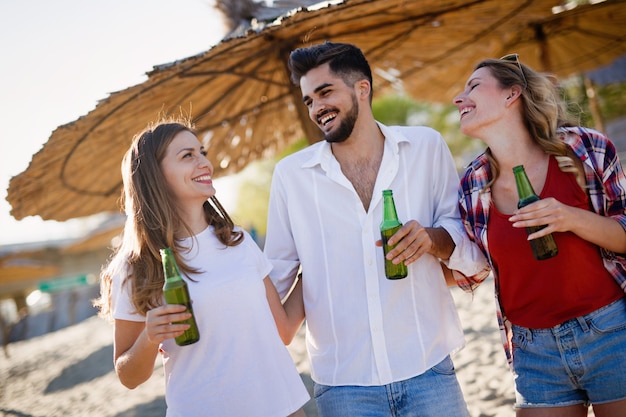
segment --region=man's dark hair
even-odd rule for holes
[[[352,44],[342,43],[335,43],[327,41],[327,42],[304,48],[299,48],[291,52],[289,59],[288,66],[291,72],[291,79],[294,84],[299,85],[301,78],[312,69],[329,62],[330,71],[343,79],[347,85],[352,86],[358,81],[362,79],[367,79],[372,84],[372,75],[370,66],[361,50]],[[373,86],[372,86],[370,96],[373,94]]]

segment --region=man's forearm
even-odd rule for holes
[[[425,229],[429,235],[432,242],[432,249],[428,252],[432,255],[438,258],[445,260],[449,259],[455,247],[455,243],[450,235],[447,230],[442,227],[438,227],[434,228],[425,228]]]

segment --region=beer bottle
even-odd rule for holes
[[[382,239],[385,265],[385,273],[387,278],[392,280],[405,278],[408,274],[407,266],[402,262],[398,264],[394,264],[386,258],[387,253],[392,250],[395,246],[391,246],[386,242],[393,236],[397,230],[401,228],[402,224],[398,219],[392,192],[392,190],[383,190],[383,219],[380,226],[381,235]]]
[[[163,288],[164,297],[167,304],[175,304],[184,305],[192,316],[188,319],[174,324],[189,324],[190,326],[183,334],[175,338],[176,343],[181,346],[192,344],[199,340],[199,333],[193,312],[191,301],[186,283],[182,278],[180,271],[171,248],[160,249],[165,280]]]
[[[535,193],[522,165],[513,167],[519,198],[518,207],[519,209],[541,199]],[[536,260],[544,260],[552,257],[558,255],[558,248],[552,234],[550,234],[542,237],[530,240],[531,249]],[[531,226],[526,228],[527,234],[533,233],[546,227],[545,224],[540,226]]]

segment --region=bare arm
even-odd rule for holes
[[[448,260],[455,247],[455,243],[450,235],[447,230],[441,227],[435,228],[424,228],[430,237],[431,242],[431,249],[427,252],[440,259]]]
[[[173,322],[187,319],[190,315],[185,312],[185,306],[175,305],[169,305],[156,308],[148,312],[145,323],[122,320],[115,320],[114,329],[114,364],[116,373],[121,383],[129,389],[133,389],[149,379],[153,372],[155,360],[158,353],[159,344],[164,340],[181,335],[189,326],[185,324],[169,324]]]
[[[440,263],[444,276],[445,281],[447,286],[452,287],[457,287],[457,283],[455,278],[454,278],[452,270],[442,263]]]
[[[509,219],[515,228],[542,225],[548,225],[544,229],[529,235],[529,239],[541,237],[550,233],[571,231],[581,238],[600,247],[616,253],[626,253],[626,232],[618,221],[612,218],[600,215],[594,212],[565,205],[553,198],[545,198],[516,211],[515,215]]]
[[[267,299],[279,332],[280,337],[285,345],[290,344],[303,322],[305,317],[302,289],[302,280],[298,279],[294,287],[290,293],[284,304],[282,304],[279,296],[270,278],[266,277],[264,281]]]

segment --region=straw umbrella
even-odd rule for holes
[[[626,52],[626,23],[625,0],[612,0],[563,12],[556,17],[551,10],[555,0],[422,0],[334,0],[293,10],[270,22],[252,22],[244,34],[228,38],[204,53],[153,68],[146,82],[112,94],[87,115],[56,129],[44,147],[33,158],[27,170],[11,180],[7,198],[13,207],[11,213],[17,220],[29,215],[39,215],[44,219],[65,220],[105,211],[117,211],[121,186],[120,161],[134,134],[161,115],[183,113],[194,121],[215,168],[214,177],[238,172],[252,161],[273,156],[297,139],[305,137],[311,142],[319,140],[319,131],[309,120],[298,88],[290,83],[286,64],[289,53],[295,48],[328,40],[354,43],[364,51],[373,69],[376,95],[391,90],[405,93],[420,101],[448,102],[460,89],[475,63],[485,57],[497,57],[512,52],[520,52],[523,61],[542,69],[549,69],[561,76],[593,68]],[[542,68],[541,51],[549,51],[550,68]],[[586,48],[582,39],[586,31],[594,41],[592,50]],[[577,44],[563,53],[557,51],[569,45],[573,38]],[[576,30],[558,30],[560,21]],[[541,32],[548,38],[536,37]]]

